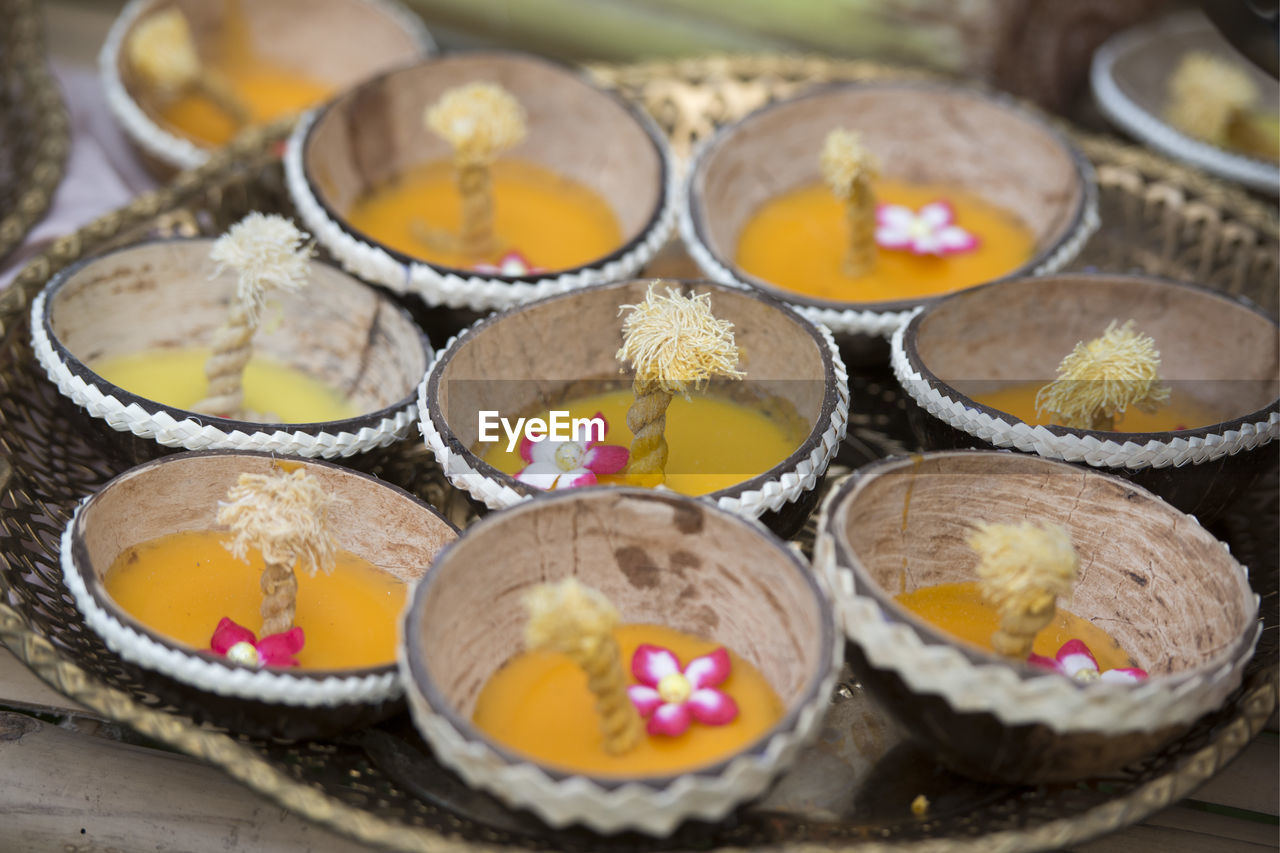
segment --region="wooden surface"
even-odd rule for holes
[[[42,683],[7,651],[0,647],[0,852],[11,853],[138,851],[333,851],[343,853],[362,847],[311,824],[262,799],[220,772],[190,758],[138,743],[133,733],[97,719]],[[1190,799],[1155,815],[1141,824],[1077,848],[1078,853],[1129,853],[1133,851],[1241,853],[1279,849],[1280,772],[1275,731],[1267,731],[1231,765]],[[89,67],[120,1],[46,0],[50,45],[54,60],[67,67]]]

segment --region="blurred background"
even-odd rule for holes
[[[1166,0],[815,0],[462,0],[406,0],[424,18],[442,48],[504,45],[574,61],[624,61],[725,52],[809,52],[907,63],[985,80],[1057,111],[1070,109],[1085,89],[1089,59],[1098,45],[1116,31],[1188,3]],[[54,59],[91,62],[123,0],[46,0],[50,46]],[[1210,5],[1241,5],[1215,0]]]

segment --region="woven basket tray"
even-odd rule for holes
[[[47,210],[62,176],[69,148],[68,115],[59,90],[47,71],[41,17],[34,0],[0,0],[0,19],[5,22],[0,31],[0,265]]]
[[[82,624],[61,583],[57,539],[75,502],[132,462],[94,439],[33,364],[25,315],[31,299],[53,273],[78,259],[146,235],[216,233],[251,209],[290,211],[276,155],[285,130],[279,126],[249,136],[167,187],[60,240],[30,265],[0,301],[0,484],[0,640],[43,679],[76,701],[160,743],[211,763],[287,808],[367,843],[404,850],[551,849],[699,849],[804,843],[821,850],[1044,849],[1073,844],[1134,822],[1187,795],[1240,751],[1276,708],[1276,580],[1277,504],[1275,483],[1226,515],[1215,531],[1252,570],[1268,625],[1244,684],[1223,710],[1207,717],[1171,747],[1110,777],[1068,787],[1017,788],[981,785],[948,774],[894,734],[891,723],[848,678],[833,696],[829,742],[821,743],[768,797],[718,825],[689,825],[666,841],[628,837],[607,840],[581,831],[556,833],[468,788],[436,763],[404,717],[340,740],[296,743],[258,741],[195,725],[145,692]],[[1250,298],[1275,315],[1279,231],[1274,213],[1237,191],[1129,146],[1074,134],[1098,168],[1104,225],[1076,266],[1151,272],[1195,281]],[[724,120],[814,80],[861,79],[904,74],[875,64],[753,57],[592,69],[594,74],[649,108],[682,150]],[[903,400],[887,371],[851,377],[856,410],[841,458],[847,466],[912,449]],[[420,443],[408,440],[360,465],[425,497],[462,526],[470,520],[468,506],[444,481]],[[908,803],[921,792],[934,802],[926,819],[912,817]],[[673,252],[663,260],[664,271],[688,264]]]

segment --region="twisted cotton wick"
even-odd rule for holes
[[[744,374],[736,368],[739,356],[730,322],[717,319],[712,313],[708,293],[685,297],[669,286],[665,297],[657,294],[655,282],[650,284],[643,302],[637,305],[623,305],[620,311],[629,311],[623,323],[624,344],[616,355],[619,360],[631,363],[634,369],[633,390],[635,401],[627,411],[627,424],[633,435],[627,470],[629,474],[654,476],[661,483],[669,451],[665,436],[665,415],[675,393],[685,394],[690,386],[699,386],[715,375],[740,379]]]
[[[1205,51],[1195,51],[1184,56],[1169,81],[1169,98],[1165,112],[1170,124],[1191,136],[1217,144],[1225,142],[1233,117],[1251,108],[1258,96],[1257,88],[1246,72],[1226,60]]]
[[[1119,327],[1113,319],[1099,338],[1077,344],[1059,365],[1057,379],[1039,390],[1036,397],[1037,413],[1048,412],[1061,425],[1077,428],[1101,430],[1114,430],[1116,417],[1131,407],[1150,412],[1169,402],[1170,390],[1159,378],[1160,354],[1152,338],[1136,330],[1132,319]]]
[[[1066,529],[1059,525],[1050,523],[1001,524],[977,522],[967,543],[978,555],[977,571],[984,600],[996,608],[1000,616],[1000,627],[992,638],[992,646],[998,653],[1022,660],[1030,654],[1036,634],[1052,621],[1058,596],[1069,597],[1077,577],[1078,559]]]
[[[845,260],[845,273],[852,277],[862,276],[874,267],[876,255],[875,231],[876,227],[876,198],[871,184],[879,175],[879,161],[863,144],[857,133],[843,129],[835,129],[827,136],[821,154],[821,167],[823,176],[836,198],[844,203],[847,223],[848,243]]]
[[[267,474],[241,474],[236,485],[230,488],[224,501],[219,503],[216,520],[231,529],[232,539],[226,546],[235,558],[245,561],[249,549],[260,550],[265,564],[261,582],[264,599],[260,609],[263,620],[262,635],[281,633],[291,628],[296,604],[297,582],[294,573],[294,564],[299,564],[313,576],[318,570],[332,571],[337,547],[328,527],[328,515],[333,499],[315,479],[300,468],[290,473],[278,470]]]
[[[557,583],[538,585],[524,598],[529,617],[525,629],[525,642],[530,649],[545,649],[565,654],[587,673],[589,688],[595,696],[606,750],[612,754],[621,754],[632,748],[640,739],[642,728],[641,719],[627,693],[627,675],[614,633],[619,621],[617,610],[601,592],[570,578]]]

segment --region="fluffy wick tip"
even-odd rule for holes
[[[860,182],[873,180],[879,175],[879,161],[863,143],[858,133],[844,129],[835,129],[827,135],[821,154],[821,168],[824,179],[838,198],[846,201],[853,193],[855,185]]]
[[[618,624],[619,614],[607,597],[597,590],[582,584],[573,577],[559,582],[539,585],[531,590],[524,599],[528,615],[525,631],[526,646],[533,649],[547,649],[567,654],[580,649],[586,643],[610,635]]]
[[[501,86],[491,83],[471,83],[448,90],[425,111],[424,122],[427,128],[451,144],[457,156],[464,161],[485,162],[522,141],[526,133],[524,110],[514,96]]]
[[[216,518],[218,523],[230,527],[233,538],[227,547],[237,559],[244,559],[249,548],[258,548],[268,563],[292,563],[298,560],[312,575],[318,570],[330,571],[334,562],[336,545],[328,527],[328,512],[333,499],[316,480],[300,468],[290,473],[278,470],[265,474],[242,473],[219,505]]]
[[[705,293],[686,296],[668,286],[665,297],[657,292],[657,282],[652,282],[644,300],[639,305],[623,305],[619,311],[628,311],[623,326],[623,345],[616,355],[619,360],[630,362],[639,381],[656,383],[666,393],[684,393],[690,385],[698,385],[717,375],[736,379],[745,375],[737,369],[739,354],[733,335],[733,324],[716,318],[711,311],[710,295]]]
[[[1036,612],[1059,597],[1069,597],[1077,579],[1078,559],[1067,530],[1060,525],[1051,523],[1002,524],[978,522],[967,542],[978,557],[977,572],[984,598],[1001,612]]]

